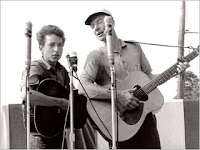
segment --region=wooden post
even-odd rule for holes
[[[185,1],[183,0],[182,3],[181,8],[181,12],[179,26],[178,44],[180,46],[182,46],[178,48],[178,58],[182,58],[180,57],[184,56],[184,42],[185,26]],[[183,99],[184,97],[184,70],[179,76],[178,74],[178,78],[177,93],[177,99]]]

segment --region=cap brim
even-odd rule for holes
[[[87,18],[85,22],[85,25],[90,25],[91,21],[91,19],[95,16],[99,14],[103,14],[111,16],[110,15],[110,14],[103,12],[97,12],[95,13],[94,13]]]

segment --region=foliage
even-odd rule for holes
[[[199,80],[197,76],[192,72],[190,71],[186,71],[184,75],[184,99],[195,99],[199,98]]]

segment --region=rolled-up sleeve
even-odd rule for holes
[[[90,52],[87,57],[83,70],[81,77],[81,79],[86,78],[90,80],[91,82],[95,82],[96,81],[96,77],[98,73],[100,60],[99,57],[98,50],[97,50]]]
[[[38,66],[31,66],[29,74],[29,83],[31,90],[33,86],[34,87],[38,85],[39,83],[39,76],[41,76],[41,72],[40,71],[37,67]],[[26,75],[26,70],[22,73],[21,86],[20,84],[22,90],[23,85],[24,86],[26,86],[26,79],[27,73]],[[32,89],[36,90],[34,88]]]

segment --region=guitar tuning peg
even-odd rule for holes
[[[199,49],[199,44],[198,47],[193,50],[196,50],[197,53],[200,54]]]

